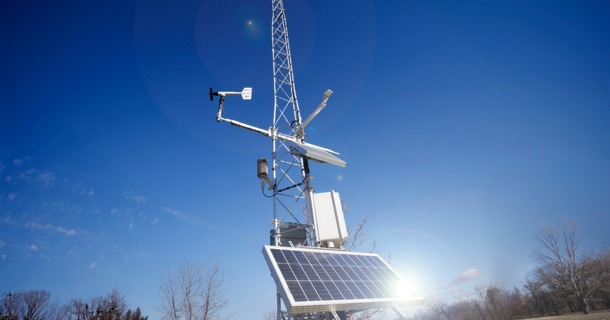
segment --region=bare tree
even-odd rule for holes
[[[127,320],[148,320],[148,317],[146,316],[142,316],[141,311],[139,307],[137,307],[133,312],[131,309],[126,312],[124,318],[122,319]]]
[[[526,299],[519,288],[514,287],[511,295],[510,296],[510,303],[509,310],[512,314],[512,318],[524,318],[524,314],[526,311]]]
[[[381,315],[385,313],[385,309],[367,309],[353,313],[346,312],[347,319],[350,320],[367,320],[374,319],[376,315]]]
[[[431,318],[438,320],[459,320],[463,319],[476,320],[489,320],[488,316],[483,307],[481,302],[473,299],[461,299],[463,300],[456,301],[450,304],[438,301],[432,301],[427,304],[429,310],[430,310],[429,314],[434,314],[435,317],[426,316]]]
[[[51,295],[50,291],[36,290],[32,291],[22,292],[20,294],[20,303],[18,307],[18,313],[22,319],[27,320],[40,320],[48,318],[47,309],[49,306],[49,302]]]
[[[64,305],[60,305],[56,303],[52,303],[49,307],[47,313],[48,316],[44,319],[53,320],[67,320],[69,319],[68,308]]]
[[[95,315],[92,319],[99,320],[107,320],[122,319],[123,315],[127,309],[127,304],[124,297],[117,289],[113,289],[106,297],[97,299],[97,306],[95,309]]]
[[[525,280],[523,287],[527,291],[529,295],[529,300],[528,298],[529,303],[534,310],[541,316],[545,316],[546,310],[545,305],[543,301],[542,283],[533,277],[529,277],[529,278]]]
[[[430,311],[436,315],[437,315],[437,319],[442,320],[446,319],[447,320],[453,320],[453,316],[449,309],[449,305],[443,302],[439,301],[431,300],[432,301],[428,301],[427,306]]]
[[[600,270],[596,267],[595,258],[593,254],[582,247],[577,233],[577,222],[570,222],[564,224],[561,230],[557,230],[554,226],[550,226],[544,229],[538,234],[537,238],[543,247],[538,256],[541,263],[541,272],[543,279],[550,287],[564,290],[568,295],[568,299],[571,298],[578,304],[578,308],[587,315],[590,311],[591,296],[599,289],[601,283]]]
[[[18,297],[19,296],[13,293],[9,292],[4,295],[0,308],[0,319],[5,320],[10,320],[17,319]]]
[[[604,307],[610,308],[610,249],[606,249],[599,255],[599,268],[602,270],[606,270],[602,274],[602,278],[601,283],[600,290],[597,298]]]
[[[85,320],[137,320],[148,319],[141,315],[139,308],[134,311],[128,308],[125,298],[117,289],[114,289],[105,296],[97,296],[86,301],[82,299],[74,299],[64,306],[63,311],[66,315],[62,317],[61,310],[58,310],[58,316],[54,319]]]
[[[274,311],[267,311],[269,312],[265,312],[262,316],[262,319],[265,320],[276,320],[276,312]]]
[[[0,306],[0,320],[146,320],[147,317],[142,316],[139,307],[134,311],[128,309],[124,298],[120,293],[115,289],[105,296],[95,297],[87,301],[80,299],[73,299],[64,305],[60,305],[50,300],[51,296],[51,292],[42,290],[21,291],[13,293],[5,293]]]
[[[223,276],[217,265],[211,271],[195,263],[180,263],[177,275],[169,271],[166,279],[161,280],[160,290],[162,303],[160,308],[166,319],[177,320],[209,320],[220,319],[221,313],[228,304],[228,300],[224,297],[223,288]]]
[[[182,311],[180,301],[178,282],[180,281],[168,270],[167,278],[161,281],[160,291],[162,303],[161,308],[163,312],[165,317],[171,320],[177,320],[181,318]]]
[[[510,295],[507,291],[500,287],[496,285],[490,284],[487,288],[485,292],[486,294],[484,299],[484,303],[489,305],[490,315],[490,319],[498,319],[500,320],[509,319],[511,315],[510,306]]]
[[[368,222],[368,215],[365,215],[360,223],[359,222],[354,230],[348,227],[348,232],[349,236],[343,245],[344,248],[348,251],[359,251],[374,252],[376,249],[376,241],[374,240],[368,241],[366,232],[365,228]],[[383,309],[368,309],[354,312],[347,312],[347,318],[350,320],[366,320],[373,319],[375,315],[381,314],[385,313]],[[368,243],[368,249],[363,247]]]
[[[547,316],[553,314],[557,315],[562,313],[565,308],[566,303],[565,300],[565,294],[560,290],[549,285],[541,268],[539,267],[524,281],[524,289],[528,292],[527,303],[529,311],[533,310],[537,316]]]
[[[368,239],[367,238],[365,227],[368,222],[368,215],[365,215],[360,223],[356,226],[355,230],[351,230],[348,226],[348,232],[349,236],[343,245],[346,250],[351,251],[363,251],[374,252],[376,249],[376,241],[372,240],[369,245],[370,246],[367,250],[363,248]]]
[[[0,306],[0,320],[13,319],[34,320],[61,319],[62,317],[61,311],[57,304],[50,301],[51,295],[50,291],[38,290],[32,290],[30,291],[22,291],[5,293]]]
[[[66,311],[69,319],[84,320],[89,320],[93,319],[94,311],[98,305],[98,299],[92,299],[88,302],[86,302],[82,299],[72,299],[66,306]]]

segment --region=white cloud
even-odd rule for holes
[[[38,175],[36,181],[42,184],[43,186],[48,187],[53,185],[54,184],[55,176],[52,172],[45,172]]]
[[[8,193],[7,200],[10,201],[14,201],[17,197],[17,193],[10,193],[9,195]]]
[[[93,270],[97,268],[97,264],[96,262],[92,262],[88,267],[89,270]]]
[[[162,210],[162,211],[169,214],[175,218],[181,221],[183,221],[192,224],[200,224],[203,222],[202,221],[179,210],[171,208],[165,207],[160,209]]]
[[[133,201],[137,203],[144,203],[148,201],[148,200],[146,197],[138,195],[131,193],[125,193],[123,197],[127,200]]]
[[[35,172],[36,170],[32,168],[21,172],[17,175],[17,178],[22,180],[25,181],[29,182],[32,180],[32,176]]]
[[[182,212],[176,209],[165,207],[160,209],[162,210],[162,211],[171,215],[175,217],[176,218],[183,220],[184,219],[186,215]]]
[[[3,223],[8,225],[12,225],[14,224],[14,220],[10,217],[12,216],[5,216],[2,220]]]
[[[3,260],[4,260],[8,257],[7,256],[6,254],[2,254],[1,256],[0,254],[0,259]]]
[[[62,227],[56,227],[56,231],[65,235],[70,236],[74,235],[76,234],[76,230],[70,229],[66,229]]]
[[[71,191],[75,193],[84,196],[91,196],[95,195],[95,191],[92,189],[88,189],[84,187],[79,183],[76,183],[73,187]]]
[[[477,278],[481,275],[481,270],[477,268],[471,267],[462,272],[452,283],[454,284],[458,284],[468,282]]]
[[[30,245],[28,248],[30,251],[36,251],[40,248],[35,244]]]
[[[76,235],[77,231],[72,229],[67,229],[63,227],[50,224],[42,225],[35,222],[34,223],[30,223],[25,226],[33,229],[44,230],[49,230],[66,235],[67,236],[71,236]]]

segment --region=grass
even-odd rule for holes
[[[556,316],[552,316],[536,318],[532,318],[530,319],[543,320],[610,320],[610,311],[604,311],[600,312],[593,312],[587,315],[580,313]]]

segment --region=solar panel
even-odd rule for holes
[[[337,157],[331,153],[333,151],[326,149],[311,144],[305,143],[297,143],[289,141],[289,145],[291,153],[295,155],[305,157],[314,161],[322,163],[330,163],[342,167],[346,167],[346,162]]]
[[[421,304],[424,299],[408,287],[407,283],[377,254],[350,252],[325,249],[264,246],[263,253],[276,283],[281,296],[289,313],[296,314],[319,312],[342,311],[392,307]]]

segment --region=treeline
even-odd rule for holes
[[[129,309],[124,297],[116,290],[114,290],[105,296],[100,296],[92,298],[88,300],[80,299],[73,299],[65,304],[61,305],[55,302],[51,301],[51,292],[43,290],[33,290],[29,291],[8,292],[3,294],[0,309],[0,320],[147,320],[148,317],[142,315],[139,307],[134,310]]]
[[[428,310],[413,317],[418,319],[451,320],[471,319],[486,320],[499,320],[518,319],[580,312],[587,314],[592,310],[610,309],[610,249],[589,250],[583,247],[577,232],[577,222],[569,222],[558,228],[551,226],[540,231],[537,238],[541,246],[537,253],[537,266],[523,282],[522,288],[505,289],[495,285],[476,289],[475,297],[448,303],[434,301],[428,302]]]

